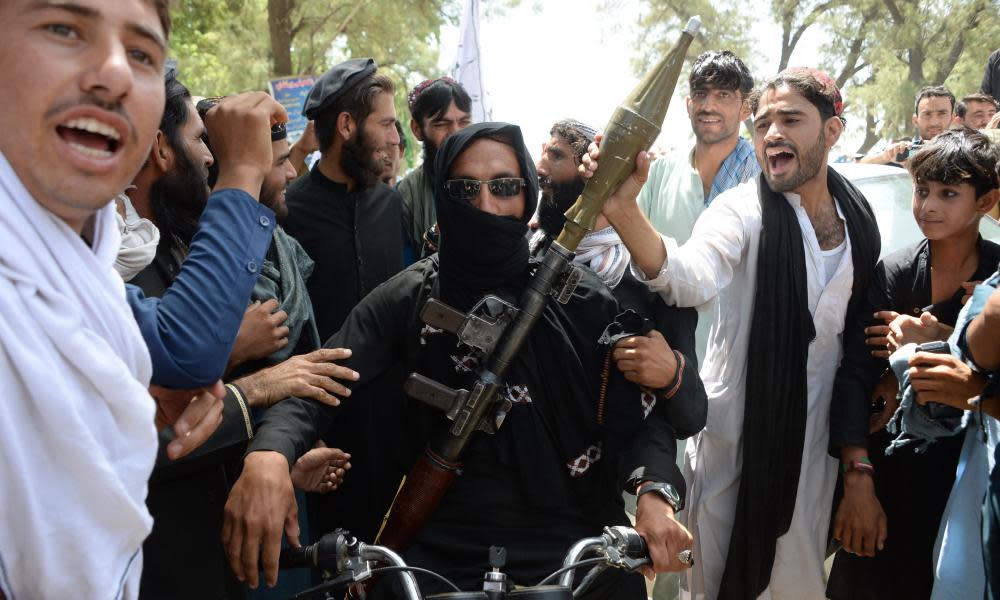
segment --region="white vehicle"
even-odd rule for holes
[[[830,165],[852,182],[863,194],[871,206],[877,221],[882,241],[881,256],[885,256],[893,251],[914,244],[922,239],[923,235],[917,225],[912,213],[913,184],[910,175],[905,169],[884,165],[849,163],[834,163]],[[981,220],[980,233],[984,239],[1000,243],[1000,224],[991,217],[987,216]]]

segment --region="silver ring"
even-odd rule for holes
[[[694,565],[693,554],[692,550],[688,549],[680,552],[677,556],[678,560],[683,564],[688,565],[686,566],[691,567]]]

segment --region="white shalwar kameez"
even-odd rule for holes
[[[734,522],[742,465],[742,436],[747,362],[762,222],[762,214],[756,179],[721,194],[700,217],[689,241],[682,247],[663,235],[668,257],[659,275],[646,283],[669,304],[698,307],[717,296],[721,307],[710,333],[707,355],[700,373],[708,395],[707,427],[687,447],[684,472],[688,485],[686,508],[679,516],[694,536],[694,566],[682,579],[682,597],[703,600],[717,598]],[[825,260],[809,218],[796,194],[784,194],[795,211],[802,233],[806,265],[809,308],[814,320],[816,337],[809,347],[807,367],[808,401],[804,449],[794,513],[789,531],[778,539],[770,586],[758,597],[777,600],[805,600],[826,598],[823,570],[838,463],[828,453],[830,407],[835,375],[842,356],[842,334],[853,282],[853,266],[849,239],[838,263]],[[833,273],[827,273],[827,264],[837,264]],[[633,265],[634,273],[642,279],[642,273]]]

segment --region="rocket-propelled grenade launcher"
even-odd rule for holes
[[[607,198],[634,170],[636,154],[649,148],[658,135],[682,68],[687,51],[701,24],[695,16],[688,23],[675,47],[652,69],[615,112],[604,130],[599,166],[575,203],[566,213],[567,220],[561,234],[549,247],[532,276],[516,307],[495,296],[486,296],[467,315],[435,299],[430,299],[421,312],[421,318],[428,325],[454,333],[462,344],[471,348],[482,358],[473,390],[455,390],[415,373],[408,378],[404,389],[409,395],[444,411],[453,423],[447,434],[432,441],[404,481],[383,524],[377,543],[401,551],[433,513],[461,466],[462,454],[476,430],[494,433],[511,407],[511,401],[499,393],[506,373],[550,299],[565,303],[569,301],[581,274],[572,264],[573,254],[582,238],[591,230]]]

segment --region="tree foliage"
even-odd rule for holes
[[[249,89],[265,89],[269,78],[300,74],[320,74],[337,62],[353,56],[371,56],[405,89],[412,80],[434,75],[438,57],[439,33],[443,24],[457,20],[458,0],[413,0],[403,3],[392,0],[179,0],[173,11],[175,30],[171,42],[171,54],[177,59],[184,80],[196,95],[231,93]]]
[[[690,14],[703,14],[707,34],[691,52],[692,56],[706,48],[730,48],[752,66],[759,63],[759,56],[777,56],[779,70],[789,65],[806,31],[816,27],[828,41],[823,47],[821,64],[844,88],[849,119],[864,126],[865,140],[860,150],[865,152],[880,140],[897,137],[912,130],[913,100],[917,91],[925,85],[946,84],[959,97],[977,89],[988,54],[995,48],[1000,30],[1000,11],[993,0],[771,0],[768,15],[748,14],[746,5],[736,0],[711,1],[651,0],[637,23],[642,33],[637,55],[639,70],[673,43],[672,35]],[[767,18],[781,27],[781,39],[749,40],[752,23]],[[623,0],[606,3],[612,9]],[[754,69],[758,77],[769,75]]]

